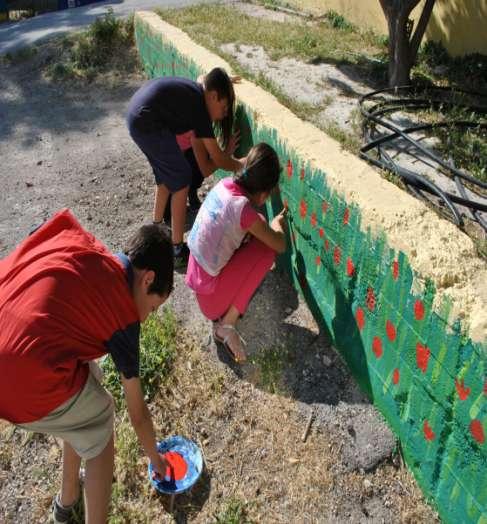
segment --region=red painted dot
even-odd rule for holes
[[[339,247],[340,246],[336,246],[334,250],[333,259],[334,257],[334,262],[337,266],[340,262],[341,258],[341,251]]]
[[[350,277],[352,277],[355,271],[355,267],[350,257],[348,257],[347,260],[347,275]]]
[[[346,225],[350,222],[349,221],[350,213],[348,208],[346,208],[344,213],[343,220],[343,224]]]
[[[329,240],[327,239],[325,239],[325,250],[328,251],[329,249]]]
[[[426,373],[430,356],[430,351],[428,347],[424,346],[420,343],[417,343],[416,350],[416,359],[417,367],[424,373]]]
[[[422,320],[424,317],[424,306],[422,301],[417,299],[414,305],[414,313],[416,320]]]
[[[381,358],[383,353],[382,345],[382,341],[379,337],[375,336],[373,339],[372,348],[374,353],[377,358]]]
[[[472,388],[466,387],[465,388],[464,379],[462,379],[459,382],[457,378],[455,378],[455,385],[459,399],[463,401],[467,399],[470,393],[471,389]]]
[[[396,260],[394,260],[392,266],[392,272],[394,280],[397,280],[399,275],[399,262]]]
[[[322,206],[322,212],[324,215],[327,211],[328,207],[328,203],[325,201],[323,201]]]
[[[317,217],[315,212],[314,212],[311,214],[310,221],[313,228],[316,227],[317,223]]]
[[[372,311],[374,310],[376,304],[376,300],[373,288],[369,287],[367,290],[366,303],[369,310]]]
[[[365,322],[365,317],[363,309],[360,307],[358,307],[355,314],[356,318],[356,322],[358,327],[360,331],[363,329]]]
[[[386,325],[386,332],[387,336],[392,343],[396,338],[396,329],[394,325],[393,325],[391,321],[387,320]]]
[[[435,436],[435,434],[429,424],[427,420],[425,420],[423,426],[423,430],[426,440],[430,441],[434,440]]]
[[[325,229],[321,228],[319,230],[319,235],[322,239],[324,235],[324,230]]]
[[[180,454],[176,452],[169,451],[163,455],[169,465],[166,469],[166,477],[168,477],[172,480],[180,480],[184,478],[187,472],[188,467],[186,462]]]
[[[393,374],[392,380],[394,385],[396,385],[399,383],[400,377],[400,373],[398,368],[395,368]]]
[[[484,390],[483,388],[484,394],[485,395],[487,396],[487,380],[484,384]]]
[[[483,444],[485,441],[485,436],[483,428],[481,422],[477,419],[475,419],[471,421],[470,426],[470,431],[473,437],[479,444]]]
[[[301,218],[305,219],[307,212],[307,203],[303,200],[301,200],[300,205],[300,214]]]
[[[316,256],[315,262],[316,264],[316,266],[320,266],[321,262],[321,260],[320,256]]]
[[[300,174],[300,179],[301,181],[304,180],[305,176],[305,172],[304,168],[302,168]]]
[[[293,174],[293,168],[292,164],[290,160],[288,160],[287,165],[287,174],[288,178],[291,178]]]

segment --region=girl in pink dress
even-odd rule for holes
[[[284,209],[268,224],[265,218],[255,209],[262,206],[269,197],[272,190],[278,186],[280,167],[277,155],[270,145],[260,143],[251,149],[245,161],[245,166],[236,176],[223,179],[212,189],[202,204],[188,239],[190,254],[186,278],[187,285],[194,290],[201,310],[205,316],[214,322],[213,333],[215,339],[223,344],[237,362],[245,362],[246,356],[242,340],[235,327],[240,316],[244,314],[252,296],[273,264],[276,253],[283,253],[286,249]]]

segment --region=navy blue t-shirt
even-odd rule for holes
[[[155,132],[166,129],[175,134],[180,134],[193,130],[197,138],[215,138],[211,120],[206,107],[203,88],[200,84],[185,78],[175,77],[164,77],[151,80],[144,84],[133,96],[129,104],[127,119],[129,126],[140,132]]]

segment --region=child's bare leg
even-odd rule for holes
[[[71,446],[71,445],[64,440],[63,453],[63,462],[62,481],[60,499],[60,503],[65,507],[71,506],[73,504],[78,500],[80,492],[79,473],[81,463],[81,459]]]
[[[170,193],[167,187],[163,184],[157,184],[155,190],[155,195],[153,213],[153,222],[161,222],[168,198]]]
[[[239,311],[232,304],[226,314],[222,317],[221,322],[223,324],[225,324],[235,326],[237,321],[238,321],[240,315]]]
[[[171,207],[172,219],[171,223],[172,229],[172,240],[173,244],[178,244],[183,241],[185,221],[186,221],[186,203],[189,186],[188,186],[172,194],[171,203]]]
[[[114,463],[114,442],[112,433],[110,440],[105,448],[99,455],[92,459],[86,461],[85,492],[85,506],[86,524],[105,524],[107,520],[109,504],[111,494]]]

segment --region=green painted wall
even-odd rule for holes
[[[447,325],[449,307],[446,303],[438,314],[431,309],[435,293],[434,284],[426,282],[423,293],[413,293],[414,275],[406,256],[389,248],[385,239],[375,237],[361,226],[360,210],[350,205],[327,185],[326,173],[311,169],[304,158],[300,158],[280,140],[278,130],[256,125],[252,119],[252,110],[239,105],[237,112],[237,122],[242,134],[241,145],[243,155],[254,142],[266,141],[275,147],[282,162],[281,192],[268,206],[269,215],[281,209],[284,202],[289,206],[289,229],[291,250],[281,260],[318,321],[327,332],[358,382],[384,416],[399,439],[406,460],[427,497],[433,500],[444,522],[487,524],[487,347],[472,342],[459,324]],[[142,61],[149,77],[175,74],[195,79],[201,73],[188,56],[182,56],[173,45],[136,18],[136,39]]]

